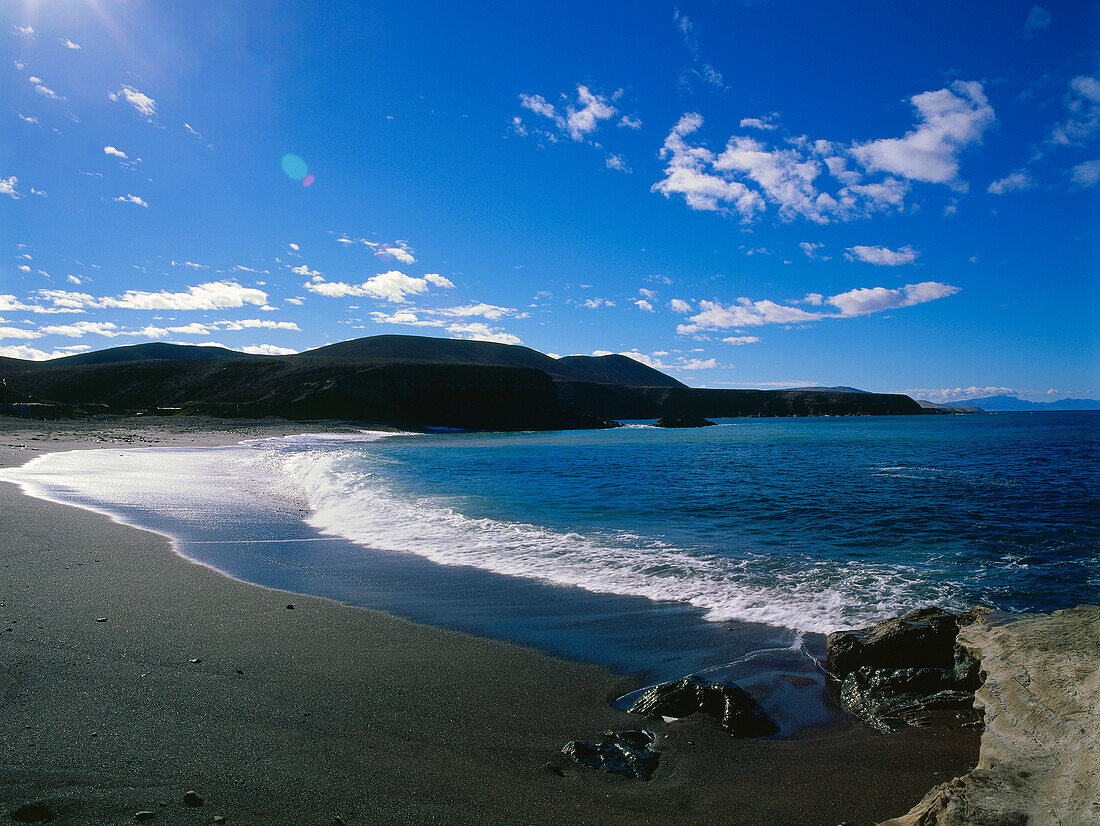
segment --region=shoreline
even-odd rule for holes
[[[127,819],[143,808],[191,823],[222,813],[232,822],[330,822],[337,814],[350,823],[650,823],[675,823],[744,812],[744,823],[865,823],[900,815],[933,787],[974,764],[977,754],[976,733],[915,730],[885,737],[851,723],[782,740],[736,741],[698,720],[644,726],[657,731],[663,754],[660,769],[651,782],[624,781],[565,764],[563,777],[544,768],[566,741],[642,725],[641,719],[610,709],[609,700],[638,685],[601,667],[549,657],[530,648],[408,622],[380,612],[247,584],[171,552],[169,540],[82,510],[28,497],[6,484],[0,497],[4,522],[16,528],[2,552],[10,582],[1,598],[0,694],[5,710],[0,727],[8,750],[0,778],[0,801],[5,809],[36,800],[51,800],[63,823]],[[9,465],[27,454],[8,445],[25,435],[48,433],[47,450],[120,445],[231,444],[258,435],[289,435],[313,428],[291,424],[120,420],[116,439],[103,443],[103,423],[2,423],[0,463]],[[187,810],[179,803],[184,791],[194,788],[208,800],[203,809]]]

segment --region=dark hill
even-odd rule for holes
[[[68,356],[37,363],[44,366],[71,366],[152,360],[201,360],[234,358],[232,359],[252,358],[246,354],[221,347],[186,345],[157,342],[111,348]]]
[[[488,342],[399,335],[381,335],[343,342],[307,351],[290,358],[306,360],[322,359],[353,359],[375,363],[402,362],[496,365],[538,369],[556,379],[618,384],[634,387],[684,387],[682,383],[656,370],[627,357],[618,355],[599,356],[572,356],[556,359],[527,347]]]
[[[410,427],[438,426],[495,430],[555,429],[602,426],[609,420],[626,418],[857,415],[903,415],[923,412],[910,397],[831,390],[756,391],[694,389],[625,356],[553,358],[525,347],[409,336],[380,336],[337,344],[292,356],[248,356],[220,348],[154,344],[117,348],[44,362],[0,361],[0,411],[40,418],[99,412],[121,413],[166,408],[225,417],[281,416],[290,419],[342,419]]]

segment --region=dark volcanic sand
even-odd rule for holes
[[[656,725],[610,709],[609,699],[638,686],[602,668],[555,659],[525,648],[415,624],[373,611],[240,583],[175,555],[167,538],[116,524],[102,515],[23,496],[15,485],[2,483],[0,498],[0,813],[33,801],[46,801],[62,823],[133,822],[136,811],[153,810],[156,822],[207,823],[220,814],[230,823],[328,824],[338,814],[349,824],[670,824],[685,823],[808,824],[869,823],[904,813],[933,786],[964,771],[978,759],[978,734],[969,731],[911,730],[886,737],[859,725],[843,725],[785,740],[735,740],[703,721]],[[17,465],[46,450],[114,446],[226,444],[253,437],[347,428],[272,421],[243,423],[181,418],[39,423],[0,418],[0,466]],[[659,733],[661,765],[651,782],[624,780],[572,766],[557,757],[565,741],[643,725]],[[206,799],[200,808],[184,807],[182,795],[193,788]],[[564,777],[544,769],[549,760],[565,767]]]

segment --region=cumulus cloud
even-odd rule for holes
[[[481,321],[459,324],[451,324],[445,329],[450,333],[464,339],[493,342],[503,344],[517,345],[522,343],[522,339],[515,335],[490,327]]]
[[[129,85],[124,84],[115,92],[108,92],[108,97],[115,102],[125,102],[135,109],[138,113],[148,121],[152,121],[157,114],[156,101],[146,94]]]
[[[373,321],[380,324],[395,324],[412,326],[439,327],[445,326],[448,322],[435,318],[423,319],[414,310],[400,309],[389,313],[375,311],[370,313]]]
[[[690,303],[684,300],[676,298],[672,298],[669,303],[669,307],[675,312],[682,314],[686,314],[692,312],[692,307]]]
[[[267,294],[261,290],[243,286],[233,281],[218,281],[192,286],[181,292],[162,291],[154,292],[131,290],[114,297],[98,297],[83,293],[60,290],[39,290],[34,293],[36,299],[44,303],[36,305],[23,305],[16,308],[36,312],[80,312],[89,309],[112,308],[142,310],[216,310],[242,307],[248,304],[260,306],[267,303]],[[3,305],[5,298],[15,302],[14,296],[0,296],[0,310],[9,309]]]
[[[123,151],[113,146],[107,145],[103,150],[105,154],[117,157],[121,159],[127,159],[127,154]]]
[[[748,117],[742,118],[739,124],[740,128],[751,128],[766,131],[772,131],[778,128],[777,124],[771,120],[777,115],[773,114],[762,118]]]
[[[331,297],[370,297],[400,303],[407,300],[406,295],[425,293],[430,285],[449,289],[454,287],[452,282],[439,274],[428,274],[422,277],[409,276],[399,271],[393,270],[375,276],[360,284],[356,285],[343,282],[330,282],[316,279],[303,285],[305,289],[320,295]]]
[[[721,340],[725,343],[737,346],[757,343],[761,343],[762,339],[756,336],[735,336],[731,337],[726,337]]]
[[[0,177],[0,195],[6,195],[14,199],[19,199],[23,197],[17,188],[19,183],[18,178],[11,176],[6,178]]]
[[[638,308],[644,311],[652,313],[656,311],[655,310],[652,304],[649,300],[643,299],[638,299],[633,302]]]
[[[828,260],[828,257],[819,256],[818,251],[824,247],[824,244],[819,242],[804,242],[799,242],[799,247],[806,257],[811,260]]]
[[[770,324],[786,324],[809,323],[828,318],[846,318],[917,305],[958,293],[958,287],[937,282],[923,282],[894,289],[880,287],[855,289],[826,298],[820,304],[831,305],[837,312],[807,311],[795,306],[780,304],[770,300],[754,301],[748,298],[740,298],[734,304],[726,305],[716,301],[699,301],[699,312],[677,327],[677,334],[693,335],[706,331],[763,326]]]
[[[262,344],[240,347],[239,351],[249,354],[258,355],[288,355],[295,354],[299,351],[291,348],[282,347],[270,344]]]
[[[116,337],[121,334],[117,325],[111,322],[92,322],[83,321],[62,325],[49,325],[39,328],[39,334],[44,335],[53,335],[72,338],[80,338],[87,334],[93,334],[111,338]]]
[[[471,317],[478,316],[493,320],[497,320],[503,317],[515,315],[517,310],[512,308],[480,302],[465,305],[441,309],[433,311],[443,315],[455,317]]]
[[[30,340],[40,337],[42,334],[36,331],[23,328],[4,326],[0,326],[0,339],[15,339]]]
[[[601,307],[612,307],[616,306],[614,301],[602,298],[594,297],[581,302],[579,306],[589,309],[597,309]]]
[[[909,246],[904,246],[896,250],[881,246],[871,246],[857,245],[847,249],[846,256],[849,260],[858,261],[880,266],[896,266],[913,263],[919,255],[918,251]]]
[[[984,131],[996,121],[995,114],[986,97],[981,83],[976,81],[957,81],[947,88],[915,95],[909,99],[921,119],[918,126],[901,138],[880,139],[852,146],[852,154],[869,170],[896,174],[911,180],[951,185],[962,190],[966,184],[959,179],[959,156],[963,149],[980,141]]]
[[[913,306],[953,295],[959,291],[959,287],[932,281],[906,285],[900,289],[891,289],[882,287],[854,289],[828,298],[825,302],[840,310],[842,316],[849,317]]]
[[[313,278],[321,276],[319,271],[310,269],[307,265],[303,264],[302,265],[291,267],[291,271],[295,274],[302,277]]]
[[[148,204],[142,197],[131,194],[127,194],[122,196],[118,196],[112,199],[114,202],[127,203],[143,207],[148,209]]]
[[[1089,189],[1095,187],[1100,181],[1100,159],[1097,159],[1084,162],[1074,166],[1071,172],[1071,183],[1077,189]]]
[[[1001,195],[1012,192],[1028,190],[1034,188],[1034,182],[1029,173],[1025,170],[1016,170],[1003,178],[990,183],[987,190],[990,194]]]
[[[626,163],[622,155],[618,154],[609,154],[605,160],[605,166],[610,169],[627,173],[633,172]]]
[[[0,356],[35,361],[39,361],[68,356],[91,349],[90,345],[78,345],[59,348],[52,351],[44,351],[24,345],[0,346]]]

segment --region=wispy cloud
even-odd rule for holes
[[[1083,75],[1074,78],[1069,82],[1064,104],[1068,114],[1067,120],[1055,126],[1048,137],[1048,143],[1057,146],[1080,147],[1088,143],[1100,129],[1100,79]]]
[[[531,112],[549,122],[546,128],[534,128],[536,133],[552,142],[565,138],[577,142],[585,142],[601,123],[613,119],[619,112],[612,102],[623,93],[620,89],[610,96],[605,96],[592,92],[588,86],[579,83],[576,88],[576,99],[572,102],[563,94],[560,108],[549,102],[542,95],[523,93],[519,97],[521,107]],[[514,131],[520,134],[529,134],[521,119],[517,118],[513,123]]]
[[[35,34],[34,28],[30,26],[20,26],[16,25],[11,28],[11,33],[19,37],[27,39],[33,39]]]
[[[1096,186],[1100,181],[1100,159],[1097,159],[1084,162],[1074,166],[1071,172],[1071,183],[1075,189],[1090,189]]]
[[[157,114],[157,108],[155,100],[146,94],[131,86],[123,84],[116,92],[108,92],[108,97],[114,102],[124,102],[130,105],[143,117],[151,122]]]
[[[1048,27],[1051,21],[1051,16],[1049,12],[1046,8],[1037,5],[1032,7],[1025,21],[1024,28],[1026,37],[1033,37],[1041,31]]]
[[[117,157],[125,160],[128,156],[124,151],[109,145],[103,148],[105,154]]]
[[[217,281],[191,286],[179,292],[165,290],[154,292],[130,290],[118,296],[98,297],[89,294],[62,290],[38,290],[32,293],[37,304],[28,305],[16,300],[14,296],[0,296],[0,310],[15,309],[37,312],[82,312],[87,310],[108,308],[142,310],[206,311],[236,308],[251,305],[267,305],[267,293],[256,288],[245,287],[234,281]]]
[[[23,197],[21,193],[19,193],[18,188],[19,182],[16,176],[11,176],[6,178],[0,177],[0,195],[6,195],[14,199],[19,199]]]
[[[1034,188],[1035,183],[1028,171],[1024,170],[1017,170],[1002,178],[990,183],[987,190],[990,194],[1001,195],[1013,192],[1025,191]]]
[[[849,318],[889,310],[913,306],[949,296],[959,291],[958,287],[938,282],[923,282],[896,289],[881,287],[855,289],[826,298],[823,303],[835,308],[835,312],[819,311],[808,311],[790,304],[782,304],[769,300],[754,301],[748,298],[742,298],[730,305],[704,300],[699,302],[699,312],[677,327],[677,334],[692,335],[702,332],[735,328],[757,327],[772,324],[794,324],[809,323],[831,318]]]
[[[697,25],[678,9],[674,9],[674,22],[681,36],[682,42],[692,57],[692,66],[688,73],[681,77],[682,82],[691,77],[697,78],[717,89],[725,89],[723,76],[713,65],[703,59],[702,52],[699,42]]]
[[[127,194],[122,196],[118,196],[112,199],[114,202],[133,204],[144,208],[148,208],[148,204],[142,197],[131,194]]]
[[[67,38],[61,38],[60,43],[67,48],[71,50],[79,50],[83,47],[71,40]]]

